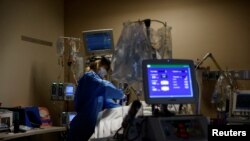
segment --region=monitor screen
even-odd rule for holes
[[[85,48],[87,54],[93,54],[98,53],[96,54],[103,53],[112,53],[113,51],[114,46],[113,39],[113,30],[111,29],[99,29],[97,30],[93,30],[83,31],[83,40]]]
[[[72,112],[73,113],[69,113],[69,121],[68,122],[70,123],[76,115],[76,113]]]
[[[155,59],[149,60],[143,60],[142,64],[143,68],[143,80],[145,99],[148,104],[173,104],[192,103],[197,102],[198,90],[194,68],[194,64],[192,60],[170,59],[163,59],[159,60]]]
[[[250,98],[250,91],[248,90],[238,90],[234,95],[233,103],[235,111],[250,111],[250,102],[249,104]]]
[[[74,95],[75,87],[73,84],[65,84],[65,95]]]

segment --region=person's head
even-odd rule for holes
[[[111,67],[111,61],[105,57],[101,57],[101,59],[94,62],[90,64],[90,69],[96,72],[97,73],[103,78],[106,76]]]

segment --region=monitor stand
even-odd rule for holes
[[[156,117],[168,117],[175,116],[175,113],[168,110],[168,104],[160,104],[159,108],[156,107],[158,106],[153,104],[152,107],[152,115]]]

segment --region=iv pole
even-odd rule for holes
[[[219,70],[223,76],[224,77],[225,77],[228,83],[231,87],[232,88],[234,88],[234,86],[230,80],[230,77],[229,79],[228,75],[225,74],[223,70],[222,70],[220,66],[217,62],[212,54],[213,53],[207,53],[199,63],[197,64],[195,69],[197,70],[202,63],[203,65],[203,63],[207,58],[211,58],[213,62]]]
[[[227,82],[230,86],[230,88],[232,92],[229,96],[229,118],[231,115],[231,105],[232,107],[231,103],[232,99],[232,95],[231,95],[236,88],[237,90],[237,85],[234,85],[232,81],[230,79],[229,75],[222,70],[220,66],[217,62],[213,55],[211,54],[213,53],[207,53],[199,63],[197,64],[195,69],[197,70],[202,63],[203,65],[203,63],[207,58],[211,58],[216,67],[218,68],[222,75],[226,80]]]
[[[165,116],[172,116],[175,114],[171,112],[168,110],[168,104],[163,104],[161,105],[162,113],[158,113],[158,110],[156,109],[154,103],[151,108],[152,108],[153,116],[155,113],[155,115],[159,114],[163,114]],[[151,42],[150,39],[150,27],[151,21],[153,21],[158,22],[162,24],[166,27],[166,23],[163,22],[158,20],[144,19],[146,20],[143,20],[144,23],[146,27],[146,30],[147,36],[149,40],[149,42]],[[157,59],[156,55],[156,51],[152,46],[151,48],[153,53],[152,54],[153,59]]]

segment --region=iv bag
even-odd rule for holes
[[[57,55],[59,56],[63,56],[64,52],[64,38],[59,38],[58,37],[56,46],[57,48]]]
[[[217,110],[221,111],[225,111],[226,107],[226,100],[229,99],[232,92],[230,91],[232,90],[231,87],[226,80],[226,78],[221,74],[218,79],[216,83],[214,91],[212,95],[212,98],[211,103],[212,103],[216,104],[217,108]]]
[[[158,50],[157,48],[158,53],[162,56],[161,57],[166,59],[167,58],[172,58],[172,40],[171,31],[172,27],[168,26],[164,26],[164,27],[158,29],[157,32],[157,36],[159,36],[159,43],[158,43],[160,46]]]
[[[157,59],[163,59],[172,58],[172,45],[171,30],[172,28],[168,26],[164,26],[162,27],[157,30],[152,29],[154,28],[150,28],[150,40],[152,48],[156,49]]]
[[[80,53],[77,53],[75,57],[75,61],[72,63],[71,70],[74,75],[75,75],[75,78],[78,82],[78,78],[79,80],[83,74],[84,70],[83,71],[84,65],[84,60],[82,56],[81,57]]]

